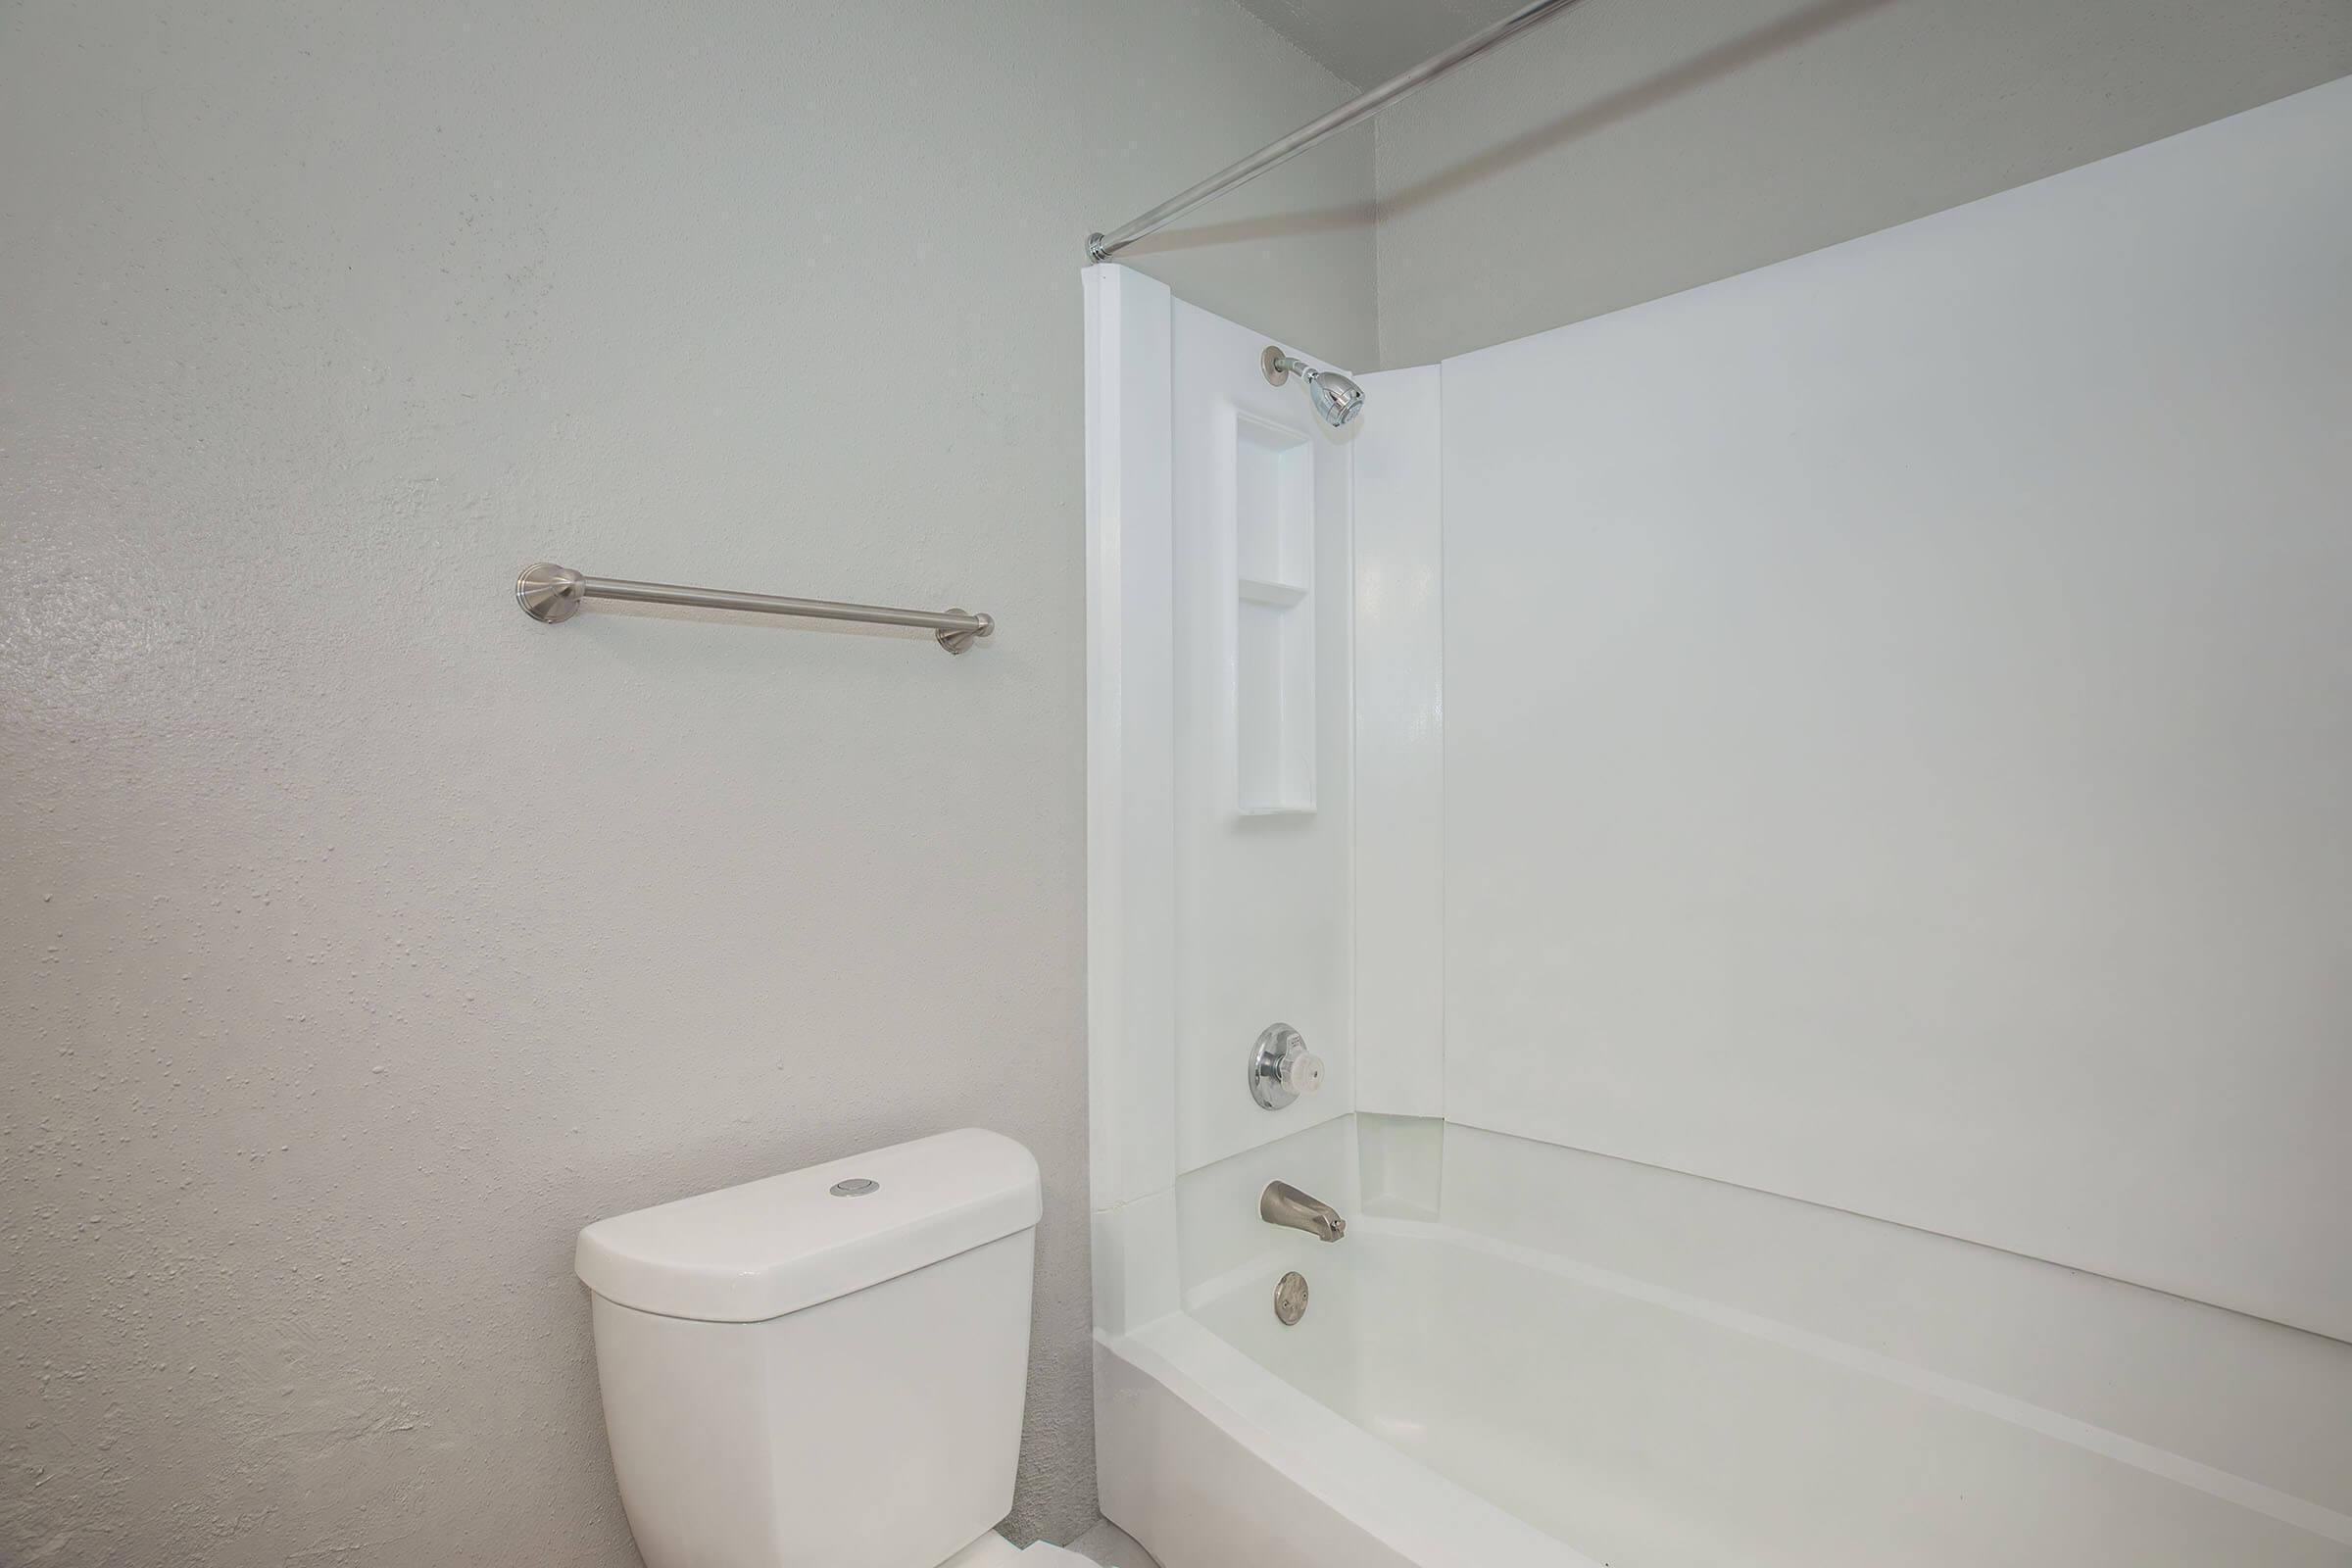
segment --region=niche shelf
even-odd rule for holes
[[[1315,642],[1312,595],[1314,535],[1314,456],[1309,435],[1237,414],[1234,430],[1236,612],[1235,681],[1237,806],[1243,815],[1304,814],[1315,810]]]

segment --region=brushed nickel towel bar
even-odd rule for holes
[[[586,598],[735,611],[930,629],[941,646],[953,655],[967,651],[975,640],[993,634],[993,617],[956,609],[933,612],[841,602],[806,599],[585,576],[566,567],[539,562],[523,568],[516,578],[515,598],[522,611],[541,622],[559,623],[575,614]]]

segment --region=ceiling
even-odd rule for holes
[[[1325,68],[1359,88],[1376,85],[1517,9],[1525,0],[1238,0],[1241,5],[1292,40]]]

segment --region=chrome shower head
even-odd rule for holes
[[[1305,372],[1310,398],[1318,413],[1335,429],[1347,424],[1362,411],[1364,392],[1352,379],[1334,371],[1309,371]]]
[[[1270,345],[1261,355],[1261,368],[1269,383],[1282,386],[1294,371],[1301,375],[1318,416],[1334,429],[1344,426],[1361,413],[1366,394],[1351,378],[1335,371],[1317,369]]]

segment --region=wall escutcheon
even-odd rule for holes
[[[1284,1022],[1268,1026],[1255,1041],[1249,1067],[1248,1082],[1252,1099],[1263,1108],[1276,1111],[1293,1103],[1300,1094],[1313,1093],[1323,1082],[1324,1062],[1309,1052],[1299,1032]]]

